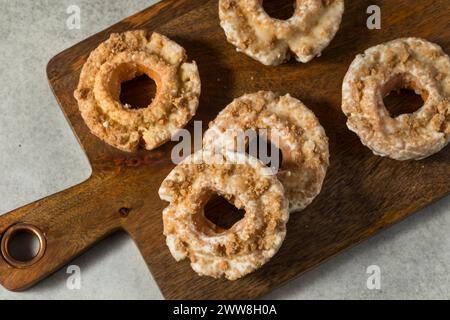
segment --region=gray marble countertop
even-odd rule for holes
[[[33,201],[67,188],[86,179],[90,173],[90,167],[55,100],[47,84],[45,69],[47,63],[52,56],[87,37],[156,2],[149,0],[41,0],[37,1],[19,0],[0,0],[0,66],[0,163],[4,169],[0,171],[0,212],[4,213]],[[446,198],[364,243],[331,260],[300,278],[264,297],[274,299],[381,299],[450,298],[450,198]],[[126,234],[117,234],[105,240],[70,264],[81,267],[81,286],[78,290],[67,286],[68,273],[66,267],[27,291],[20,293],[12,293],[0,287],[0,299],[158,299],[162,297],[135,245]],[[72,30],[66,26],[67,10],[70,5],[79,6],[81,15],[81,28]],[[367,288],[367,267],[377,265],[381,271],[381,288],[373,290]]]

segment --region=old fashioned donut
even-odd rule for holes
[[[237,144],[237,139],[243,139],[241,133],[250,130],[266,129],[269,135],[268,139],[272,141],[282,152],[282,162],[277,175],[284,187],[289,203],[289,211],[292,212],[301,210],[308,206],[320,192],[329,164],[329,154],[328,139],[324,130],[313,112],[306,107],[302,102],[288,95],[280,96],[272,92],[261,91],[253,94],[248,94],[236,99],[222,111],[210,125],[204,136],[204,148],[214,149],[218,146],[227,149],[236,150]]]
[[[225,277],[230,280],[236,280],[258,269],[274,256],[284,241],[289,213],[283,187],[271,170],[263,165],[258,159],[242,154],[230,152],[215,154],[209,151],[199,151],[187,158],[172,171],[162,184],[159,192],[161,199],[171,202],[163,212],[164,232],[167,244],[173,257],[178,261],[189,258],[194,271],[201,275],[217,278]],[[217,231],[214,224],[204,217],[204,207],[214,193],[221,195],[237,207],[245,210],[245,217],[229,229]]]
[[[299,62],[307,63],[317,56],[320,56],[322,51],[327,47],[339,29],[344,10],[344,0],[295,0],[295,14],[287,20],[272,19],[265,11],[263,7],[263,0],[219,0],[219,13],[221,24],[230,43],[237,47],[237,50],[242,52],[265,65],[278,65],[290,59],[291,52]]]
[[[112,146],[125,151],[134,151],[141,146],[149,150],[156,148],[171,138],[172,134],[186,125],[189,120],[195,115],[197,109],[201,86],[198,70],[195,62],[187,63],[185,50],[180,46],[166,37],[157,33],[149,34],[141,29],[118,34],[114,34],[91,53],[82,70],[78,87],[75,94],[82,116],[92,133]],[[123,105],[120,101],[121,83],[132,79],[145,73],[156,82],[157,88],[156,96],[152,102],[147,108],[139,109],[132,109],[127,105]]]
[[[359,136],[363,144],[370,148],[377,155],[384,156],[399,160],[421,159],[429,156],[439,151],[449,143],[450,135],[450,59],[439,46],[422,39],[414,38],[405,38],[396,40],[368,49],[363,55],[358,55],[351,65],[344,80],[342,109],[348,118],[347,126]],[[425,101],[423,106],[414,113],[402,115],[392,118],[382,99],[392,91],[401,88],[408,88],[416,91]]]

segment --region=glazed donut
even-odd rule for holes
[[[398,160],[422,159],[440,151],[449,143],[450,137],[450,59],[439,46],[422,39],[414,38],[403,38],[370,48],[363,55],[358,55],[351,65],[344,79],[342,110],[348,118],[347,124],[348,128],[359,136],[363,144],[370,148],[376,155],[389,157]],[[404,114],[393,119],[384,104],[383,99],[392,91],[401,88],[408,88],[416,91],[425,101],[423,107],[411,114]]]
[[[294,15],[289,20],[282,20],[271,18],[265,11],[263,7],[263,0],[219,0],[219,13],[221,24],[229,42],[235,46],[237,50],[244,53],[265,65],[278,65],[288,60],[292,52],[299,62],[307,63],[317,56],[327,47],[339,29],[344,10],[344,0],[295,0],[296,7]]]
[[[288,95],[280,96],[272,92],[261,91],[253,94],[248,94],[236,99],[222,111],[210,125],[204,136],[204,148],[209,149],[223,148],[236,151],[238,145],[236,141],[241,133],[250,130],[258,131],[265,128],[268,132],[268,139],[282,151],[282,162],[277,175],[284,187],[286,195],[289,201],[289,211],[292,212],[301,210],[308,206],[320,192],[329,164],[329,154],[328,139],[324,130],[313,112],[306,107],[302,102]]]
[[[178,261],[189,258],[194,271],[200,275],[218,278],[224,277],[230,280],[236,280],[258,269],[275,255],[284,240],[286,232],[286,224],[289,218],[288,206],[283,187],[271,170],[263,165],[258,159],[242,154],[230,152],[219,154],[201,150],[188,157],[172,171],[162,184],[159,192],[160,198],[171,203],[163,212],[164,232],[167,244],[173,257]],[[229,229],[218,232],[213,223],[204,216],[204,207],[214,193],[221,195],[240,209],[245,209],[245,217]]]
[[[195,62],[187,63],[185,50],[180,46],[166,37],[157,33],[149,34],[141,29],[118,34],[114,34],[91,53],[82,70],[78,87],[75,94],[81,114],[92,133],[109,144],[124,151],[134,151],[142,146],[149,150],[156,148],[171,138],[172,134],[186,125],[195,114],[197,109],[200,92],[200,80],[198,70]],[[145,73],[156,82],[157,88],[156,96],[152,102],[147,108],[139,109],[132,109],[127,105],[123,105],[120,100],[121,83],[132,79]]]

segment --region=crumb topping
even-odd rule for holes
[[[93,134],[110,144],[124,151],[134,151],[142,146],[149,150],[153,149],[166,142],[177,129],[184,127],[189,120],[194,116],[197,109],[200,92],[200,80],[196,62],[188,63],[185,51],[182,47],[166,37],[157,33],[149,34],[141,29],[118,34],[114,34],[91,53],[82,70],[78,87],[74,94],[83,118]],[[121,83],[132,79],[145,73],[157,83],[157,93],[149,107],[141,109],[131,109],[129,105],[123,105],[120,100]]]
[[[222,111],[214,121],[210,123],[209,129],[204,136],[204,148],[215,149],[219,145],[229,150],[237,151],[237,141],[239,134],[248,130],[259,132],[262,128],[268,132],[267,138],[282,151],[282,161],[278,176],[283,185],[290,204],[290,212],[302,210],[311,203],[320,192],[329,164],[329,155],[328,140],[325,131],[312,111],[307,108],[302,102],[288,95],[280,96],[272,92],[261,91],[253,94],[248,94],[236,99]]]
[[[369,147],[377,155],[385,156],[398,160],[422,159],[439,151],[447,145],[450,140],[450,59],[439,46],[419,38],[402,38],[370,48],[363,54],[357,56],[351,65],[344,80],[342,109],[348,118],[347,126],[359,136],[363,144]],[[424,105],[414,113],[402,115],[392,118],[382,99],[392,91],[402,88],[412,89],[424,99]]]
[[[169,206],[163,212],[164,231],[170,251],[177,260],[189,258],[193,268],[197,273],[217,278],[224,277],[231,280],[235,280],[257,269],[269,260],[280,248],[286,233],[286,224],[289,218],[288,203],[284,195],[283,187],[275,176],[266,174],[264,165],[256,159],[243,155],[230,152],[220,155],[226,162],[222,164],[216,164],[216,155],[209,151],[204,150],[196,153],[186,159],[171,172],[161,186],[159,193],[161,198],[170,202]],[[228,230],[218,233],[204,216],[203,208],[213,193],[223,196],[240,209],[245,209],[245,217]]]
[[[305,63],[320,55],[334,37],[338,30],[341,22],[344,10],[344,0],[296,0],[296,8],[293,17],[287,20],[272,19],[264,10],[262,0],[219,0],[219,13],[221,24],[229,42],[236,46],[238,50],[244,53],[266,65],[278,65],[288,60],[292,54],[301,62]]]

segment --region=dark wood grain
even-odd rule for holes
[[[92,177],[83,184],[31,204],[0,217],[0,233],[4,233],[11,225],[20,222],[36,225],[46,234],[47,250],[39,262],[25,269],[12,268],[0,256],[0,281],[7,289],[16,290],[27,288],[56,270],[109,234],[122,229],[127,231],[134,239],[160,288],[166,298],[214,299],[255,298],[316,266],[325,260],[366,239],[449,193],[450,165],[450,147],[423,161],[400,162],[373,156],[345,126],[345,118],[340,109],[342,80],[354,56],[371,46],[403,36],[420,36],[437,43],[450,53],[450,4],[449,0],[348,1],[343,23],[338,35],[321,57],[306,65],[293,62],[277,67],[265,67],[236,51],[227,41],[219,25],[216,1],[167,0],[127,19],[59,54],[48,64],[48,75],[51,87],[89,159],[93,169]],[[301,99],[316,113],[330,138],[331,166],[321,195],[303,213],[292,215],[288,225],[288,236],[279,253],[259,271],[236,282],[197,277],[186,262],[176,263],[166,247],[162,231],[161,211],[166,205],[157,195],[158,186],[173,167],[170,158],[171,142],[152,152],[141,151],[134,154],[126,154],[114,149],[91,135],[81,118],[73,95],[81,68],[89,53],[112,33],[138,28],[161,32],[172,38],[187,49],[190,58],[198,62],[203,85],[198,120],[210,121],[235,97],[258,90],[271,90],[290,94]],[[382,7],[383,30],[366,29],[366,9],[372,3]]]

